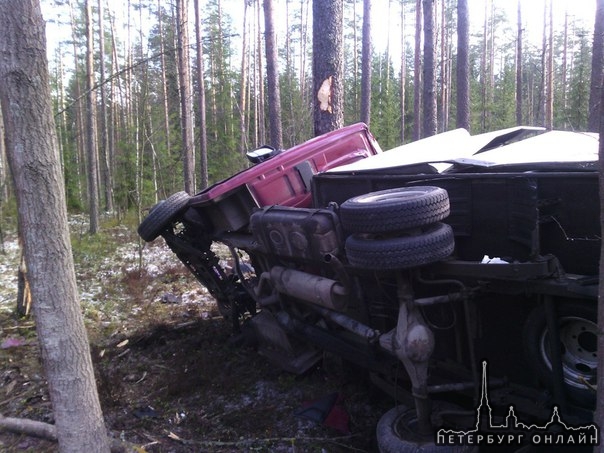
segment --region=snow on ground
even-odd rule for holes
[[[5,241],[0,246],[0,310],[5,311],[13,311],[15,307],[15,303],[17,295],[17,272],[19,261],[19,249],[16,237],[12,238],[5,238]]]
[[[76,258],[76,278],[82,304],[95,306],[108,301],[115,303],[123,302],[131,296],[118,289],[121,279],[130,274],[143,274],[148,277],[152,285],[166,273],[175,271],[187,275],[186,285],[176,295],[181,303],[197,303],[211,299],[206,289],[197,283],[167,246],[161,238],[149,244],[139,243],[135,235],[127,227],[119,226],[112,228],[113,239],[120,245],[100,258],[98,256],[80,257],[81,263]],[[20,253],[16,235],[11,235],[4,238],[4,242],[0,246],[0,311],[14,311],[17,297],[17,275]],[[81,216],[74,216],[69,218],[72,234],[72,242],[95,240],[87,237],[87,220]],[[149,293],[156,293],[149,288]]]

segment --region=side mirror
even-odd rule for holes
[[[269,146],[265,145],[254,150],[246,152],[246,156],[252,164],[257,164],[265,161],[275,156],[281,152],[281,151]]]

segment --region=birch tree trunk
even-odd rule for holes
[[[80,309],[68,227],[64,187],[58,153],[58,146],[52,109],[46,56],[44,23],[38,0],[24,0],[17,2],[2,0],[0,4],[0,70],[0,105],[5,126],[7,153],[15,184],[18,206],[18,217],[23,239],[37,331],[53,409],[60,451],[69,453],[94,452],[109,452],[109,445],[96,388],[87,335]]]

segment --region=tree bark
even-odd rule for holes
[[[94,52],[93,45],[92,13],[91,0],[86,0],[85,10],[86,12],[86,79],[86,146],[88,162],[87,172],[88,182],[89,220],[90,218],[89,233],[96,234],[99,228],[99,199],[98,156],[96,134],[95,109],[94,94],[94,77],[93,56]]]
[[[547,42],[546,65],[545,108],[545,126],[547,130],[552,130],[553,128],[554,93],[553,66],[553,10],[552,0],[548,0],[546,5],[547,9],[547,18],[546,22],[547,28]]]
[[[401,121],[400,140],[401,144],[405,144],[406,134],[406,113],[405,109],[406,105],[406,83],[407,67],[406,60],[405,37],[405,4],[401,2],[401,65],[400,74],[401,72],[400,81],[400,111]]]
[[[601,99],[602,84],[604,76],[604,0],[596,0],[596,15],[594,29],[592,61],[592,69],[590,87],[589,109],[588,130],[594,132],[598,131],[600,121],[601,109],[600,105]]]
[[[422,91],[421,86],[422,82],[421,73],[421,46],[422,24],[422,0],[416,0],[415,28],[414,51],[414,112],[413,135],[413,140],[417,140],[421,138],[421,124],[422,98],[421,100]]]
[[[203,58],[203,48],[201,40],[201,25],[199,0],[194,0],[195,16],[196,49],[197,65],[198,89],[199,130],[200,150],[200,176],[201,182],[200,189],[205,189],[208,185],[208,161],[207,138],[206,111],[205,84],[205,74]]]
[[[372,56],[371,47],[371,0],[363,0],[362,50],[361,87],[361,111],[360,120],[369,126],[371,118],[371,80],[372,82],[371,71]]]
[[[457,5],[457,34],[458,38],[457,47],[457,63],[456,72],[457,86],[456,127],[470,130],[470,92],[469,59],[469,12],[467,0],[458,0]]]
[[[599,100],[598,117],[599,121],[598,125],[599,133],[599,170],[600,174],[599,183],[600,213],[600,217],[601,231],[604,231],[604,90],[600,87],[599,92],[600,96]],[[604,241],[602,241],[601,246],[599,274],[598,313],[598,329],[601,333],[604,329]],[[598,379],[597,384],[597,397],[596,410],[594,416],[594,422],[600,427],[604,426],[604,400],[601,395],[604,395],[604,379]],[[598,360],[597,372],[599,376],[604,376],[604,360]],[[604,351],[604,335],[598,335],[598,342],[597,347],[599,351]],[[599,27],[604,27],[604,23],[598,23],[598,21],[603,21],[604,18],[601,14],[596,17],[596,30]],[[600,450],[594,449],[594,451],[601,451],[601,446],[604,445],[604,431],[600,428]],[[598,8],[602,7],[602,0],[598,0]]]
[[[424,59],[423,74],[424,72],[423,83],[423,130],[422,137],[428,137],[436,134],[437,130],[437,112],[435,86],[435,59],[434,36],[434,0],[423,0],[424,34],[424,49],[423,53]]]
[[[517,9],[517,32],[516,55],[516,124],[521,125],[523,121],[522,108],[522,94],[523,90],[522,87],[523,65],[523,32],[521,6],[521,0],[518,0]]]
[[[280,91],[278,67],[278,59],[274,26],[274,13],[272,0],[264,0],[265,39],[268,100],[269,128],[270,145],[277,149],[283,149]]]
[[[109,452],[109,444],[96,388],[89,346],[79,303],[68,227],[63,180],[60,166],[54,120],[52,112],[45,44],[45,27],[38,0],[25,0],[17,2],[0,1],[0,67],[0,104],[4,121],[8,157],[17,196],[19,225],[22,232],[37,331],[54,413],[56,430],[61,452]]]
[[[112,155],[109,148],[109,140],[107,114],[107,101],[105,81],[105,47],[104,24],[104,12],[102,0],[98,0],[97,4],[99,20],[99,66],[100,84],[99,88],[100,94],[100,127],[102,167],[102,174],[104,190],[105,204],[105,209],[108,213],[113,211],[113,188],[112,167],[111,163]]]
[[[240,139],[239,150],[241,155],[244,156],[248,147],[248,124],[247,120],[248,116],[248,102],[249,88],[248,83],[250,75],[249,73],[248,42],[248,2],[246,1],[243,6],[242,37],[242,48],[241,61],[240,84],[239,109],[239,129]]]
[[[313,76],[314,110],[314,131],[316,136],[343,127],[343,0],[313,0]]]
[[[191,195],[195,192],[195,159],[192,98],[189,53],[188,20],[188,0],[176,0],[176,18],[178,50],[178,59],[181,117],[182,151],[183,168],[184,190]]]

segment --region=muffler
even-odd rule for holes
[[[300,299],[304,301],[338,311],[343,311],[347,305],[349,293],[347,288],[339,282],[334,280],[279,266],[276,266],[271,269],[270,274],[271,280],[277,290],[281,293]]]

